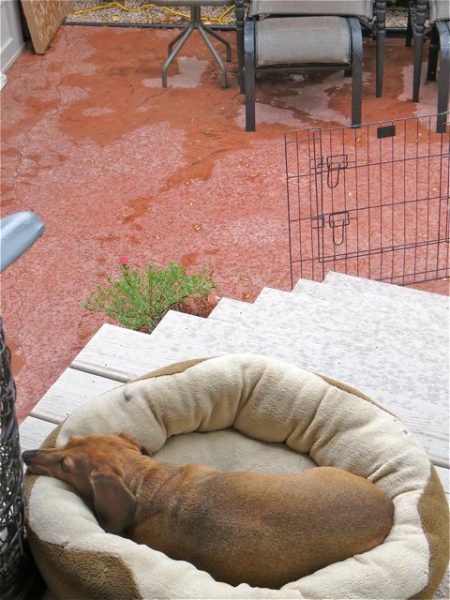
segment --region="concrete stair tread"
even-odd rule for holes
[[[208,318],[213,320],[222,319],[232,319],[236,317],[248,316],[255,311],[255,307],[253,303],[245,302],[230,298],[223,297],[210,314]]]
[[[396,389],[395,372],[399,373],[406,390],[410,389],[410,381],[420,382],[432,402],[444,404],[448,401],[448,378],[445,365],[448,365],[449,343],[448,331],[445,325],[446,321],[438,318],[422,307],[408,310],[397,304],[394,311],[390,302],[374,301],[371,296],[361,297],[359,310],[355,310],[351,300],[341,303],[335,303],[329,297],[317,298],[306,295],[298,295],[265,288],[255,304],[259,311],[247,317],[247,325],[238,319],[234,320],[235,327],[253,327],[264,331],[269,323],[292,345],[300,342],[308,344],[313,341],[323,349],[337,344],[346,348],[345,352],[359,353],[361,357],[378,361],[381,375],[389,377],[384,384],[390,391]]]
[[[397,336],[389,330],[381,331],[368,345],[366,332],[362,331],[359,338],[355,338],[354,332],[349,333],[339,328],[333,322],[333,330],[311,320],[309,315],[295,322],[287,314],[285,322],[281,314],[276,322],[267,312],[263,311],[242,317],[236,316],[232,319],[220,319],[227,328],[226,334],[242,340],[253,339],[259,340],[259,349],[251,351],[263,352],[264,348],[284,344],[283,356],[288,356],[291,351],[309,360],[309,369],[320,370],[325,365],[342,365],[346,367],[346,375],[348,382],[352,373],[368,372],[372,394],[381,386],[389,394],[405,393],[413,397],[426,396],[430,404],[448,408],[448,379],[445,368],[448,346],[444,344],[439,346],[434,339],[434,345],[423,343],[423,339],[413,337],[409,342]]]
[[[442,325],[448,317],[450,305],[449,298],[441,295],[421,292],[415,294],[389,293],[389,290],[384,293],[378,293],[376,287],[361,285],[359,281],[355,285],[345,280],[340,283],[332,284],[325,281],[315,286],[305,285],[305,280],[300,280],[297,285],[295,295],[307,295],[311,297],[332,301],[337,304],[354,305],[358,310],[362,308],[366,313],[371,306],[383,307],[384,314],[390,312],[399,314],[407,312],[426,311],[430,319]],[[377,310],[375,314],[381,314],[381,310]],[[258,296],[257,303],[261,300]]]
[[[299,294],[264,288],[254,304],[258,311],[249,316],[253,319],[258,318],[260,322],[275,322],[282,328],[306,329],[311,332],[325,332],[346,338],[351,338],[355,344],[374,344],[391,338],[395,341],[401,339],[410,347],[419,348],[428,343],[430,348],[441,348],[448,345],[448,333],[445,326],[447,315],[440,311],[433,311],[421,306],[403,305],[389,299],[381,299],[365,294],[355,298],[355,294],[347,295],[332,291],[328,294],[324,292],[323,297],[318,297],[309,293]]]
[[[420,308],[410,310],[405,320],[405,308],[397,304],[392,308],[391,304],[366,296],[364,300],[372,311],[375,306],[377,311],[375,315],[361,308],[356,312],[350,307],[354,294],[347,296],[347,292],[342,293],[333,289],[329,291],[323,286],[322,297],[317,296],[318,292],[314,290],[309,290],[300,295],[269,288],[264,288],[254,305],[230,299],[223,298],[209,318],[234,321],[245,327],[247,321],[254,327],[265,328],[268,321],[271,328],[283,329],[288,328],[307,333],[314,339],[325,334],[332,335],[334,341],[342,340],[358,345],[367,345],[367,340],[371,339],[372,344],[384,343],[392,338],[395,346],[400,340],[408,346],[423,350],[424,344],[429,343],[430,354],[434,354],[432,348],[442,348],[448,344],[448,336],[444,327],[445,319],[434,313]],[[386,312],[380,311],[383,306]]]
[[[331,289],[324,298],[317,298],[308,294],[296,294],[265,288],[254,305],[248,305],[244,315],[238,301],[224,301],[220,320],[229,322],[236,329],[251,335],[256,331],[273,339],[284,340],[287,346],[309,345],[312,353],[318,356],[330,354],[332,347],[342,356],[352,356],[361,363],[359,368],[367,368],[367,364],[375,361],[380,375],[385,375],[384,388],[393,394],[398,392],[397,374],[405,391],[416,394],[419,387],[426,391],[431,404],[446,406],[448,395],[448,379],[445,366],[448,355],[448,335],[443,320],[421,306],[411,308],[410,303],[405,307],[400,303],[385,299],[378,300],[371,294],[363,297],[358,311],[353,310],[351,302],[354,295],[347,299],[348,292]],[[329,291],[324,284],[324,292]],[[315,368],[320,368],[320,361]]]
[[[405,302],[412,301],[418,302],[423,305],[431,304],[438,307],[442,310],[448,310],[449,301],[448,297],[438,294],[412,288],[401,286],[364,278],[352,276],[336,272],[329,272],[322,283],[328,287],[336,287],[348,289],[359,293],[366,292],[375,294],[379,297],[384,297],[400,299]]]
[[[450,302],[448,297],[419,291],[417,295],[398,295],[378,294],[376,290],[369,287],[365,288],[358,283],[355,287],[347,285],[334,285],[323,282],[314,286],[304,285],[305,280],[300,280],[297,289],[296,293],[289,292],[267,287],[263,288],[255,301],[255,306],[268,301],[267,295],[273,295],[275,303],[279,299],[293,298],[293,304],[300,303],[305,296],[313,297],[325,301],[329,300],[335,306],[341,304],[348,308],[352,307],[356,313],[367,314],[377,309],[374,316],[383,314],[383,319],[392,312],[408,315],[427,315],[429,319],[433,320],[442,325],[449,315]]]
[[[437,401],[436,395],[432,395],[413,369],[397,369],[398,356],[390,356],[389,348],[358,347],[341,343],[324,345],[298,335],[289,331],[280,331],[275,328],[260,329],[249,324],[217,320],[206,320],[170,311],[152,334],[152,354],[164,355],[172,361],[202,356],[220,355],[232,352],[252,352],[277,358],[309,370],[329,375],[356,387],[367,393],[397,414],[420,439],[431,457],[439,464],[448,465],[448,415],[447,398]],[[434,403],[427,401],[432,396]]]
[[[293,293],[302,293],[303,291],[312,290],[323,287],[323,283],[321,282],[316,281],[302,278],[303,279],[299,279],[292,290]]]
[[[324,316],[324,322],[339,321],[342,314],[345,319],[345,332],[352,328],[359,328],[368,321],[371,326],[396,327],[402,322],[402,332],[408,336],[411,328],[415,334],[419,329],[421,336],[428,333],[435,343],[436,337],[444,343],[445,325],[448,319],[449,302],[447,297],[414,290],[412,295],[402,288],[383,283],[381,289],[388,288],[382,295],[377,293],[378,287],[371,287],[372,281],[331,273],[339,276],[335,281],[342,282],[335,285],[300,279],[293,291],[295,296],[301,295],[301,299],[291,300],[293,293],[264,288],[253,305],[233,299],[223,298],[209,318],[231,319],[245,315],[250,317],[256,314],[255,308],[268,310],[273,302],[273,313],[280,314],[280,300],[284,309],[289,308],[289,313],[294,307],[303,312],[313,310],[316,317]],[[305,296],[320,299],[322,302],[312,303],[304,300]],[[355,308],[350,320],[349,315],[351,307]],[[390,288],[398,288],[393,295]],[[360,282],[369,282],[368,287]],[[329,309],[332,302],[332,315]],[[317,314],[320,309],[326,312]]]

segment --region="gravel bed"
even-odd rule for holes
[[[115,6],[106,6],[114,4],[108,0],[73,0],[71,8],[66,18],[66,23],[108,23],[117,24],[121,23],[132,24],[178,24],[186,19],[175,13],[189,14],[189,8],[185,6],[175,7],[170,11],[161,6],[151,6],[144,0],[119,0]],[[234,10],[221,19],[220,17],[228,7],[225,3],[222,7],[202,7],[202,15],[215,24],[219,22],[228,25],[234,23]],[[406,27],[407,13],[406,8],[390,6],[387,11],[387,27],[400,28]],[[117,4],[123,5],[127,10],[122,10]],[[98,10],[102,5],[106,7]]]
[[[150,3],[142,0],[120,0],[117,4],[123,5],[127,10],[123,10],[117,6],[112,6],[96,10],[91,9],[113,3],[108,0],[74,0],[66,18],[66,23],[101,23],[154,24],[176,24],[186,20],[176,13],[180,13],[189,17],[189,7],[183,6],[175,6],[170,9],[162,6],[150,6],[146,8]],[[220,16],[229,8],[225,3],[222,7],[218,6],[212,7],[202,7],[202,16],[209,18],[211,22],[218,23]],[[234,9],[219,21],[224,24],[234,24]]]

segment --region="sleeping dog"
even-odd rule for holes
[[[365,479],[334,467],[317,467],[297,474],[281,475],[250,472],[225,472],[202,465],[193,464],[178,466],[155,460],[138,442],[126,435],[73,436],[65,447],[24,452],[23,457],[31,473],[56,477],[71,485],[94,511],[101,526],[108,532],[125,535],[135,542],[148,545],[174,559],[184,560],[209,573],[217,580],[236,585],[244,582],[257,587],[278,588],[328,565],[367,551],[382,543],[391,529],[394,509],[392,501],[377,486]]]

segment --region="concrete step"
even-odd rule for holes
[[[382,302],[386,311],[403,312],[406,306],[415,311],[418,304],[429,312],[429,318],[439,324],[439,330],[448,319],[449,299],[440,295],[430,293],[365,279],[345,275],[338,273],[329,273],[325,282],[320,282],[304,279],[300,279],[292,291],[293,293],[307,295],[312,297],[332,300],[335,303],[354,303],[361,304],[362,294],[367,303],[374,305]],[[210,315],[209,319],[231,319],[245,315],[252,315],[257,307],[266,297],[264,290],[257,299],[255,304],[228,298],[222,298]],[[277,293],[286,294],[290,293],[276,290]]]
[[[410,302],[419,303],[424,306],[430,305],[448,311],[449,303],[449,298],[440,294],[437,294],[411,288],[343,274],[335,272],[329,272],[326,276],[323,285],[335,287],[348,290],[357,293],[370,293],[375,294],[379,297],[395,298],[404,302]]]
[[[307,332],[314,337],[328,335],[330,340],[336,341],[340,339],[359,345],[390,345],[402,352],[406,349],[424,354],[428,363],[436,349],[440,354],[448,345],[447,313],[432,305],[426,307],[412,302],[405,303],[391,298],[378,297],[372,294],[357,294],[323,285],[322,289],[309,290],[299,294],[264,288],[255,302],[260,322],[276,322],[281,328]]]
[[[233,321],[204,319],[170,311],[151,335],[152,354],[169,358],[173,361],[202,356],[210,356],[236,352],[251,352],[274,357],[312,371],[329,375],[356,387],[367,393],[397,414],[421,441],[431,458],[438,464],[448,467],[448,414],[447,395],[439,400],[442,391],[434,380],[434,372],[429,374],[418,368],[423,357],[417,357],[413,351],[404,348],[402,354],[388,346],[357,345],[346,339],[332,339],[330,335],[312,336],[311,331],[282,326],[279,322],[245,317],[237,318]],[[425,367],[431,368],[434,361],[425,361]]]
[[[390,323],[403,331],[411,329],[421,335],[431,327],[432,335],[445,334],[448,340],[447,331],[448,327],[450,303],[449,298],[441,295],[420,292],[416,295],[392,296],[373,292],[371,287],[364,288],[360,291],[349,286],[329,285],[323,283],[314,287],[310,286],[299,288],[304,290],[295,295],[279,290],[272,291],[268,288],[264,288],[254,303],[258,306],[268,306],[272,292],[272,300],[276,306],[282,297],[288,302],[294,296],[293,301],[295,305],[302,302],[299,298],[309,297],[314,298],[332,306],[335,314],[335,320],[339,318],[340,307],[343,307],[345,316],[352,310],[355,324],[367,321],[386,325]]]
[[[385,356],[388,366],[402,375],[407,390],[409,380],[414,380],[426,390],[431,403],[447,407],[449,389],[447,371],[449,348],[448,313],[448,299],[439,295],[420,292],[397,297],[385,296],[367,292],[357,293],[351,288],[332,287],[322,283],[314,286],[305,286],[302,293],[297,294],[264,288],[255,302],[255,307],[258,311],[257,320],[254,313],[249,323],[253,327],[276,322],[278,328],[304,339],[312,340],[323,346],[340,342],[346,346],[359,347],[371,346],[373,353],[379,354],[379,358]]]
[[[317,288],[321,288],[323,286],[322,282],[315,281],[313,280],[303,279],[299,279],[292,291],[294,293],[300,293],[304,291],[311,290],[313,290]]]
[[[229,298],[222,298],[207,318],[209,319],[216,320],[224,319],[231,320],[237,317],[249,316],[254,310],[254,305],[251,303],[241,301]]]

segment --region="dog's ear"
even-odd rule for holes
[[[136,440],[132,437],[122,432],[118,434],[121,438],[131,443],[137,447],[143,455],[152,457],[152,454],[146,447],[142,445]]]
[[[93,490],[94,506],[97,517],[99,522],[105,530],[111,533],[119,534],[123,531],[131,524],[134,514],[136,506],[136,498],[128,489],[120,477],[110,469],[102,469],[95,472],[91,477],[91,482]]]

